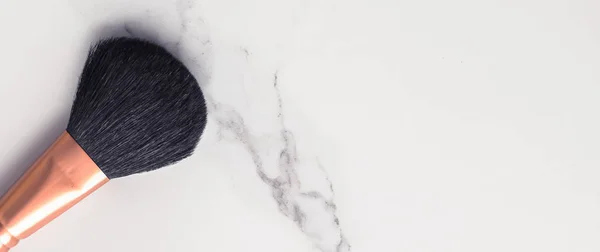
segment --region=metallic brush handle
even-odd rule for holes
[[[9,250],[9,248],[5,246],[0,244],[0,252],[8,252]]]
[[[0,252],[6,252],[21,240],[29,236],[80,201],[108,181],[108,179],[91,159],[67,132],[64,132],[54,143],[11,188],[0,200]]]
[[[5,235],[7,238],[9,234],[10,235],[4,227],[0,225],[0,237],[3,237],[1,239],[5,238]],[[1,243],[0,241],[0,252],[7,252],[9,251],[9,247],[2,244],[6,241],[2,241]],[[6,242],[11,242],[9,241],[8,241]]]

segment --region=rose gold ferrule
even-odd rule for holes
[[[67,132],[64,132],[54,143],[26,172],[0,200],[0,252],[5,252],[16,245],[20,240],[27,237],[54,219],[107,182],[108,179],[91,159]]]

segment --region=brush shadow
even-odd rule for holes
[[[198,40],[194,46],[182,46],[181,44],[185,37],[186,30],[180,27],[170,26],[152,21],[153,17],[139,15],[137,16],[123,17],[115,19],[102,23],[91,28],[90,36],[88,36],[88,44],[93,45],[101,40],[116,37],[122,37],[137,38],[149,41],[157,44],[163,47],[184,64],[188,68],[198,81],[201,87],[209,83],[211,77],[210,66],[212,61],[211,57],[206,55],[212,55],[212,44],[208,39],[208,34],[204,40]],[[179,32],[171,32],[176,28]],[[198,32],[206,33],[205,29]]]
[[[172,54],[178,58],[182,56],[178,51],[177,44],[176,42],[165,42],[165,38],[161,38],[159,35],[161,34],[160,27],[155,27],[150,24],[143,22],[142,18],[138,19],[132,18],[125,18],[118,20],[112,20],[108,23],[104,23],[92,28],[90,39],[91,45],[103,39],[118,37],[138,38],[155,43],[165,48]]]
[[[9,169],[3,169],[0,173],[0,195],[3,195],[18,179],[43,153],[59,136],[66,128],[69,117],[69,111],[66,111],[53,119],[52,121],[47,124],[43,131],[37,133],[37,136],[27,143],[24,152],[14,157],[6,157],[9,159],[7,162]]]

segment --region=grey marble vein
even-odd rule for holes
[[[212,115],[221,130],[225,130],[234,135],[236,140],[242,143],[252,158],[258,177],[269,187],[280,212],[294,222],[314,244],[321,252],[341,252],[350,251],[350,245],[342,231],[339,219],[336,214],[337,208],[333,196],[327,197],[323,194],[334,195],[333,185],[326,174],[325,168],[315,156],[316,165],[309,168],[318,169],[326,175],[319,179],[325,179],[328,184],[328,192],[310,191],[302,192],[302,182],[297,173],[298,156],[293,132],[286,128],[284,121],[284,115],[281,95],[279,91],[277,73],[275,73],[273,85],[275,89],[279,108],[276,116],[280,119],[280,138],[283,144],[277,162],[279,170],[279,175],[270,178],[266,173],[264,165],[267,161],[259,153],[257,145],[252,139],[250,131],[239,112],[229,106],[216,102],[210,98],[208,104]],[[331,219],[330,223],[317,223],[318,215],[325,215],[325,219]],[[316,203],[321,207],[313,208],[311,203]],[[313,201],[306,204],[306,200]],[[331,236],[335,238],[325,238]]]
[[[316,167],[324,174],[323,178],[327,181],[330,197],[326,198],[321,192],[315,191],[301,192],[296,195],[288,195],[288,200],[282,202],[294,211],[293,219],[304,232],[311,237],[316,246],[323,252],[336,251],[334,252],[350,251],[350,245],[343,233],[336,213],[337,207],[334,201],[334,197],[335,193],[333,185],[327,174],[325,169],[319,159],[315,156],[316,162]],[[295,171],[298,158],[296,151],[296,146],[293,133],[285,127],[283,107],[283,102],[279,86],[278,72],[275,72],[273,79],[273,86],[276,92],[278,103],[278,113],[277,115],[280,120],[281,128],[281,135],[284,142],[284,147],[281,152],[279,164],[283,174],[287,174],[287,182],[292,183],[301,188],[301,181],[299,181]],[[322,229],[315,233],[308,231],[305,222],[308,214],[302,211],[302,205],[298,200],[299,197],[304,197],[321,203],[326,214],[330,216],[333,222],[331,224],[334,228]],[[334,244],[329,241],[323,241],[320,232],[333,232],[338,236]],[[290,217],[289,213],[283,212],[286,216]],[[322,212],[314,214],[324,214]]]

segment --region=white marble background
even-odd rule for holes
[[[209,104],[209,124],[196,155],[178,165],[152,173],[116,180],[24,242],[14,251],[287,251],[291,252],[404,251],[598,251],[600,247],[600,170],[600,120],[598,114],[600,91],[600,5],[596,1],[538,0],[513,1],[431,0],[420,1],[252,0],[143,1],[139,0],[19,1],[0,1],[0,116],[0,190],[4,191],[64,128],[78,75],[90,44],[102,37],[117,35],[142,37],[159,42],[181,58],[199,79]]]

